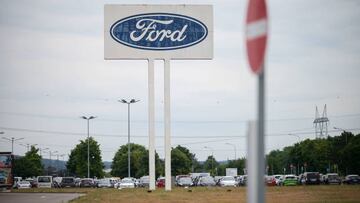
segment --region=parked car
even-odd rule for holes
[[[219,184],[219,186],[224,187],[229,187],[227,186],[236,187],[236,182],[234,177],[232,176],[224,176],[224,177],[220,179]]]
[[[291,175],[291,174],[289,175],[285,175],[283,180],[282,183],[283,186],[296,186],[298,181],[297,180],[296,176],[295,175]]]
[[[149,183],[150,181],[149,176],[142,176],[139,181],[139,187],[149,187]]]
[[[52,180],[52,176],[38,176],[37,179],[37,187],[40,188],[51,188],[53,184]]]
[[[278,174],[273,176],[275,179],[277,187],[278,186],[282,185],[283,177],[283,175]]]
[[[127,177],[129,178],[123,178],[118,184],[118,188],[122,189],[123,188],[135,188],[136,184],[135,183],[134,178],[131,178]]]
[[[305,172],[304,175],[304,182],[306,185],[313,184],[320,184],[320,174],[317,172]]]
[[[36,188],[37,187],[37,183],[36,179],[31,178],[27,178],[26,181],[29,181],[31,185],[32,188]]]
[[[246,186],[247,184],[247,175],[243,175],[243,177],[242,175],[239,181],[239,185],[242,186]]]
[[[193,186],[193,182],[190,176],[186,176],[184,177],[180,177],[176,183],[176,185],[182,187],[186,187]]]
[[[276,186],[276,180],[274,176],[265,176],[265,182],[267,186]]]
[[[197,184],[199,186],[215,186],[216,184],[214,178],[210,176],[203,176],[205,177],[200,177]]]
[[[359,175],[347,175],[344,180],[343,183],[346,184],[360,184],[360,179]]]
[[[325,175],[324,178],[324,184],[339,184],[339,185],[341,184],[341,180],[337,173],[329,173]]]
[[[159,187],[165,187],[165,177],[159,177],[156,182],[156,186]]]
[[[69,187],[74,187],[76,186],[75,179],[74,177],[63,177],[60,183],[60,187],[62,188]]]
[[[16,184],[15,188],[20,189],[26,189],[31,188],[31,183],[30,182],[25,180],[26,181],[21,180],[23,181],[18,181]]]
[[[85,178],[86,179],[81,179],[79,186],[79,187],[83,187],[81,188],[86,187],[95,187],[95,183],[94,183],[93,179]]]
[[[110,179],[106,178],[107,179],[100,179],[97,185],[97,187],[102,188],[111,188],[115,186],[111,183]]]

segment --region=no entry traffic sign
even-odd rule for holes
[[[261,73],[263,65],[266,46],[267,36],[267,13],[265,0],[250,0],[249,2],[247,15],[246,22],[246,42],[248,58],[250,66],[253,72],[257,74]]]

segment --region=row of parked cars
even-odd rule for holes
[[[19,189],[36,187],[39,188],[51,188],[80,187],[109,188],[116,188],[120,189],[124,188],[147,187],[149,186],[149,176],[144,176],[139,179],[128,177],[122,179],[118,178],[109,178],[99,179],[66,177],[39,176],[35,178],[28,178],[24,180],[20,178],[15,178],[15,183],[14,187]],[[306,172],[298,176],[290,174],[286,175],[282,175],[264,176],[265,184],[269,186],[287,186],[309,184],[360,184],[360,179],[359,175],[349,175],[342,179],[335,173],[330,173],[322,175],[317,172]],[[173,181],[176,186],[183,187],[203,186],[207,187],[212,186],[230,187],[243,186],[247,186],[247,175],[237,176],[217,176],[213,177],[209,175],[199,176],[179,175],[174,177]],[[156,181],[156,187],[165,187],[165,177],[159,177]]]

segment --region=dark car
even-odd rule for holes
[[[307,185],[314,184],[320,184],[320,174],[317,172],[305,172],[303,176],[304,180],[303,182]]]
[[[324,183],[327,184],[341,184],[341,180],[337,173],[329,173],[325,175],[324,178]]]
[[[193,182],[191,178],[192,177],[180,177],[182,178],[178,178],[180,179],[178,180],[176,185],[182,187],[186,187],[193,186]]]
[[[360,184],[360,179],[359,175],[347,175],[344,180],[343,183],[346,184]]]
[[[203,176],[205,177],[200,177],[197,184],[199,186],[215,186],[216,184],[216,183],[213,177],[209,176]]]
[[[74,187],[76,186],[75,182],[75,178],[73,177],[63,177],[60,184],[60,187],[64,188],[65,187]]]
[[[93,179],[82,179],[80,182],[79,187],[95,187],[95,183],[94,183]]]

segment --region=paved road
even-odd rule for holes
[[[0,193],[0,202],[9,203],[60,203],[67,202],[78,197],[82,196],[84,194],[68,193]]]

